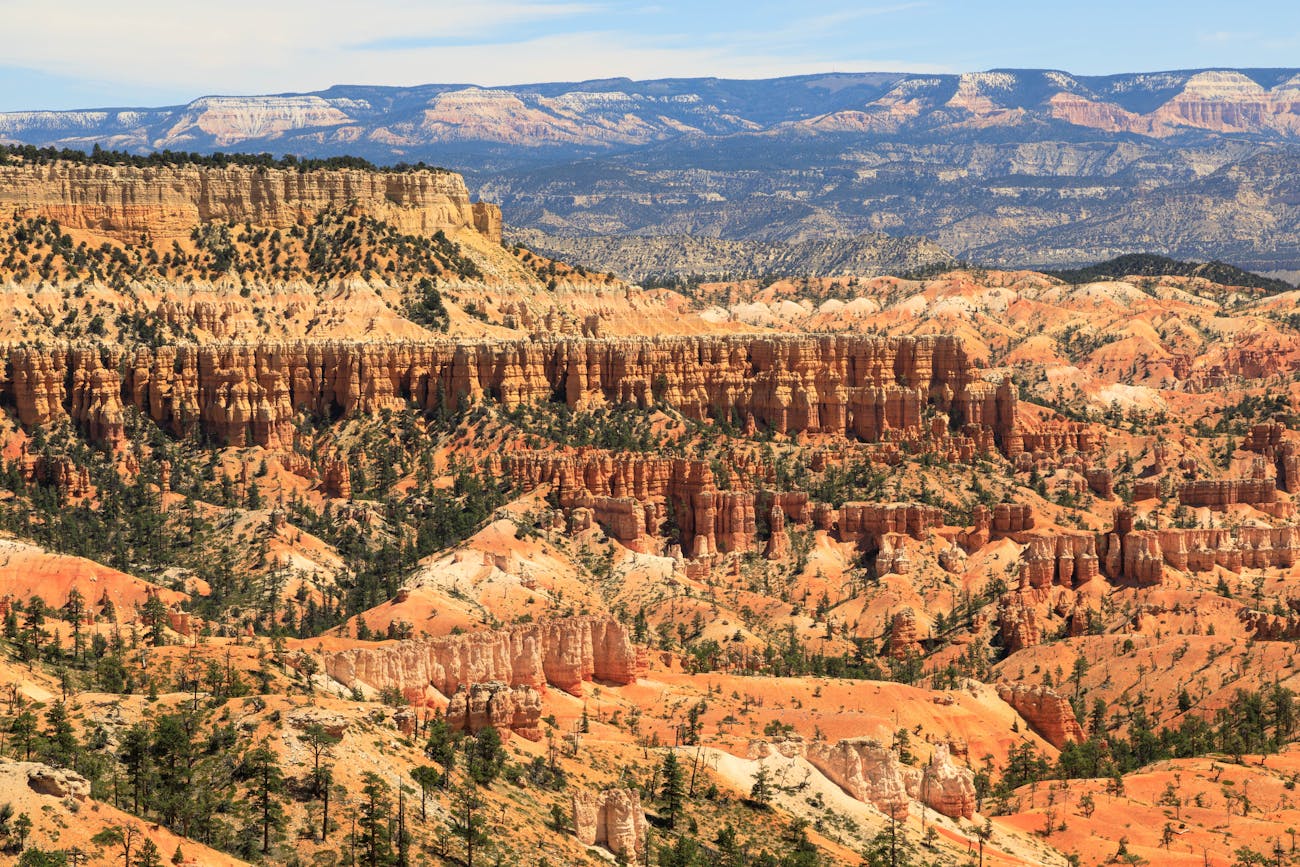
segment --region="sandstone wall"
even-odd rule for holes
[[[575,834],[579,841],[588,846],[601,845],[618,855],[634,860],[645,854],[647,831],[648,826],[637,791],[633,789],[609,789],[598,792],[579,790],[574,792],[572,798],[572,812]]]
[[[580,696],[583,682],[595,679],[620,684],[633,683],[646,666],[644,653],[633,645],[625,628],[614,619],[591,616],[560,619],[460,635],[409,640],[358,647],[323,654],[323,672],[346,687],[362,684],[376,690],[396,688],[413,701],[425,701],[430,688],[447,697],[474,685],[498,682],[507,686],[543,690],[549,685]]]
[[[1096,537],[1090,533],[1074,533],[1063,532],[1049,536],[1032,536],[1021,555],[1020,568],[1020,579],[1023,587],[1044,588],[1054,584],[1069,588],[1080,586],[1096,578],[1100,573],[1100,562],[1096,550]]]
[[[1300,493],[1300,441],[1287,438],[1288,431],[1284,424],[1277,422],[1267,422],[1253,425],[1241,446],[1244,450],[1256,452],[1273,463],[1277,488],[1288,493]]]
[[[1239,573],[1244,568],[1289,568],[1300,560],[1300,527],[1292,526],[1275,527],[1243,526],[1232,528],[1209,528],[1145,530],[1130,530],[1122,535],[1117,531],[1100,538],[1104,567],[1108,577],[1144,585],[1156,584],[1163,580],[1165,567],[1187,572],[1209,572],[1218,566]]]
[[[1183,483],[1178,489],[1178,496],[1181,503],[1190,507],[1209,507],[1215,509],[1222,509],[1235,504],[1265,505],[1276,502],[1276,481],[1269,479],[1229,479],[1227,480],[1200,480]]]
[[[716,337],[614,340],[583,339],[458,342],[299,342],[135,348],[72,346],[6,348],[0,370],[0,401],[13,407],[24,426],[70,419],[96,440],[120,444],[124,435],[124,409],[131,406],[178,436],[199,427],[223,442],[278,447],[291,442],[295,412],[330,417],[412,405],[429,411],[490,397],[508,407],[561,399],[572,408],[613,402],[644,407],[663,401],[691,418],[749,416],[784,433],[825,433],[874,441],[906,431],[920,433],[923,406],[952,414],[955,423],[989,425],[996,435],[1011,429],[1015,415],[986,383],[972,383],[973,370],[956,337],[884,338],[850,336]]]
[[[952,818],[972,818],[976,797],[973,772],[952,764],[947,745],[937,745],[929,763],[921,769],[901,764],[897,751],[871,738],[852,738],[833,743],[813,742],[807,746],[806,755],[810,763],[857,800],[871,804],[884,813],[902,821],[908,816],[912,800],[917,800]]]
[[[472,202],[462,176],[445,171],[380,172],[351,169],[307,171],[242,167],[158,166],[154,167],[104,166],[57,162],[38,166],[0,166],[0,209],[57,220],[63,227],[87,230],[124,241],[138,242],[143,233],[155,241],[186,238],[197,223],[219,220],[285,229],[310,220],[322,210],[354,207],[407,233],[429,235],[439,231],[476,230],[499,242],[501,237],[500,211],[493,205]]]
[[[486,683],[474,683],[464,686],[451,696],[446,713],[447,723],[452,730],[475,734],[490,725],[506,735],[513,731],[533,740],[540,740],[541,694],[530,685],[511,686],[498,681]]]
[[[662,543],[665,523],[671,518],[681,534],[684,552],[692,558],[758,549],[758,514],[767,513],[771,539],[767,553],[788,549],[787,522],[826,531],[846,542],[857,542],[868,550],[890,550],[888,571],[895,571],[905,559],[901,541],[891,540],[891,535],[924,539],[931,529],[944,525],[942,509],[918,504],[845,503],[839,510],[823,503],[811,504],[805,492],[776,492],[752,488],[753,483],[766,480],[763,466],[750,466],[742,455],[733,463],[726,490],[720,489],[709,461],[589,450],[570,454],[527,452],[490,458],[489,467],[524,492],[550,485],[561,508],[569,513],[571,528],[585,529],[587,515],[628,548],[643,552],[654,550]]]
[[[1040,736],[1059,749],[1069,741],[1081,742],[1085,739],[1083,731],[1068,700],[1046,687],[1004,683],[997,686],[999,697],[1013,708]]]

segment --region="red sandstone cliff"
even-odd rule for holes
[[[452,730],[475,734],[490,725],[505,734],[515,732],[534,741],[540,739],[541,695],[530,685],[511,686],[498,681],[467,684],[452,695],[446,713],[447,723]]]
[[[1084,739],[1082,729],[1068,700],[1049,689],[1041,686],[1028,687],[1022,684],[1004,684],[998,685],[998,695],[1029,723],[1032,728],[1046,740],[1058,748],[1062,748],[1070,739],[1081,743]]]
[[[1163,579],[1166,567],[1186,572],[1210,572],[1217,566],[1239,573],[1244,568],[1289,568],[1300,560],[1300,527],[1243,526],[1230,528],[1169,528],[1157,530],[1133,530],[1131,514],[1122,511],[1117,517],[1115,530],[1099,538],[1099,546],[1105,573],[1111,580],[1122,580],[1141,585],[1159,584]]]
[[[876,441],[890,433],[921,432],[921,411],[926,405],[950,414],[956,424],[988,429],[1004,441],[1016,424],[1013,392],[972,379],[975,372],[956,337],[885,338],[841,336],[717,337],[618,340],[577,339],[536,341],[385,343],[309,342],[173,346],[127,350],[111,347],[9,348],[4,357],[0,401],[13,406],[24,426],[70,419],[97,440],[117,444],[123,440],[125,406],[136,409],[173,433],[184,434],[199,426],[223,442],[277,447],[291,442],[295,412],[325,417],[413,405],[428,410],[491,397],[508,407],[546,401],[561,393],[570,407],[617,402],[644,407],[663,401],[695,420],[740,414],[783,433],[823,433]]]

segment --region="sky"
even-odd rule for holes
[[[369,0],[365,4],[332,0],[127,0],[115,4],[94,0],[0,0],[0,111],[182,104],[200,96],[314,91],[338,84],[416,85],[425,83],[508,84],[618,77],[649,78],[705,76],[755,78],[840,71],[962,72],[998,68],[1049,68],[1088,74],[1210,67],[1300,67],[1300,2],[1276,0],[1154,2],[1106,0],[1072,3],[1048,0],[858,0],[783,0],[661,0]]]

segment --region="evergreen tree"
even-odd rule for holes
[[[753,784],[751,788],[750,797],[753,801],[765,807],[769,805],[772,797],[772,787],[770,777],[770,773],[765,765],[760,765],[755,774]]]
[[[18,867],[66,867],[69,863],[68,855],[60,851],[48,852],[36,847],[24,849],[16,863]]]
[[[166,643],[165,629],[168,622],[166,605],[157,594],[151,594],[143,606],[142,619],[149,627],[148,635],[150,642],[153,646],[161,646]]]
[[[452,733],[444,717],[440,714],[427,725],[428,738],[425,748],[425,754],[443,769],[440,784],[445,787],[449,779],[451,770],[455,767],[456,748]]]
[[[661,844],[657,852],[657,862],[660,867],[705,867],[708,863],[705,854],[696,841],[685,835],[679,835],[673,842]]]
[[[150,746],[150,734],[144,723],[137,723],[126,730],[121,739],[121,749],[117,756],[125,769],[132,796],[131,813],[141,814],[143,797],[148,787],[151,763]]]
[[[46,715],[47,729],[46,736],[45,757],[50,764],[61,767],[74,767],[79,745],[68,715],[66,705],[60,701],[52,704]]]
[[[661,772],[660,799],[668,811],[667,826],[671,829],[675,828],[678,815],[681,810],[685,794],[684,772],[679,763],[676,752],[670,749],[666,754],[661,765]]]
[[[245,755],[240,775],[245,780],[245,788],[251,799],[255,809],[262,836],[261,850],[263,854],[269,854],[273,832],[279,832],[284,828],[286,820],[285,812],[277,797],[285,790],[285,783],[279,764],[278,757],[265,742]]]
[[[323,801],[321,840],[326,838],[328,826],[328,803],[329,787],[332,780],[332,770],[327,766],[322,767],[322,757],[327,756],[331,748],[339,742],[341,738],[330,733],[319,723],[314,723],[307,726],[299,738],[307,747],[312,754],[313,766],[311,777],[312,794]]]
[[[442,775],[434,766],[419,766],[411,770],[411,776],[420,788],[421,794],[421,821],[427,821],[426,805],[429,792],[439,786]]]
[[[388,823],[391,801],[387,784],[375,772],[367,772],[363,777],[364,783],[358,823],[361,831],[359,841],[363,849],[364,863],[370,867],[393,864],[392,842]]]
[[[163,867],[163,863],[160,851],[151,839],[146,838],[141,844],[134,860],[134,867]]]
[[[466,772],[475,783],[484,786],[490,786],[500,774],[506,759],[500,736],[495,727],[487,726],[474,737],[466,740]]]
[[[139,827],[132,824],[126,825],[108,825],[95,834],[90,840],[98,846],[121,848],[124,867],[131,867],[131,853],[137,841],[141,839],[143,835]]]
[[[874,837],[863,853],[865,867],[913,867],[912,846],[898,827],[898,823],[891,811],[889,818],[889,825]]]
[[[485,830],[485,821],[480,814],[484,805],[474,785],[469,780],[455,791],[456,799],[452,815],[451,828],[452,833],[463,841],[465,849],[465,867],[473,867],[475,850],[485,847],[489,839]]]
[[[747,860],[747,854],[741,846],[734,828],[728,822],[718,833],[714,842],[717,853],[717,867],[745,867]]]
[[[81,628],[86,609],[84,597],[75,585],[70,591],[64,607],[65,614],[73,628],[73,656],[74,664],[84,658],[83,649],[82,632]]]
[[[37,737],[37,719],[32,711],[24,709],[11,720],[9,729],[16,756],[20,754],[24,761],[30,761]]]

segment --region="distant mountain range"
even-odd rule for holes
[[[690,79],[635,82],[626,79],[488,88],[447,84],[406,88],[336,87],[315,94],[202,98],[184,106],[0,114],[0,140],[80,148],[272,151],[315,157],[349,153],[381,162],[422,160],[462,171],[485,198],[502,204],[508,222],[555,237],[685,236],[793,244],[822,239],[851,240],[877,232],[928,237],[963,259],[1003,265],[1076,265],[1135,251],[1201,260],[1218,259],[1260,271],[1300,269],[1300,70],[1214,70],[1086,77],[1055,71],[1012,70],[954,75],[875,73],[806,76],[757,81]]]

